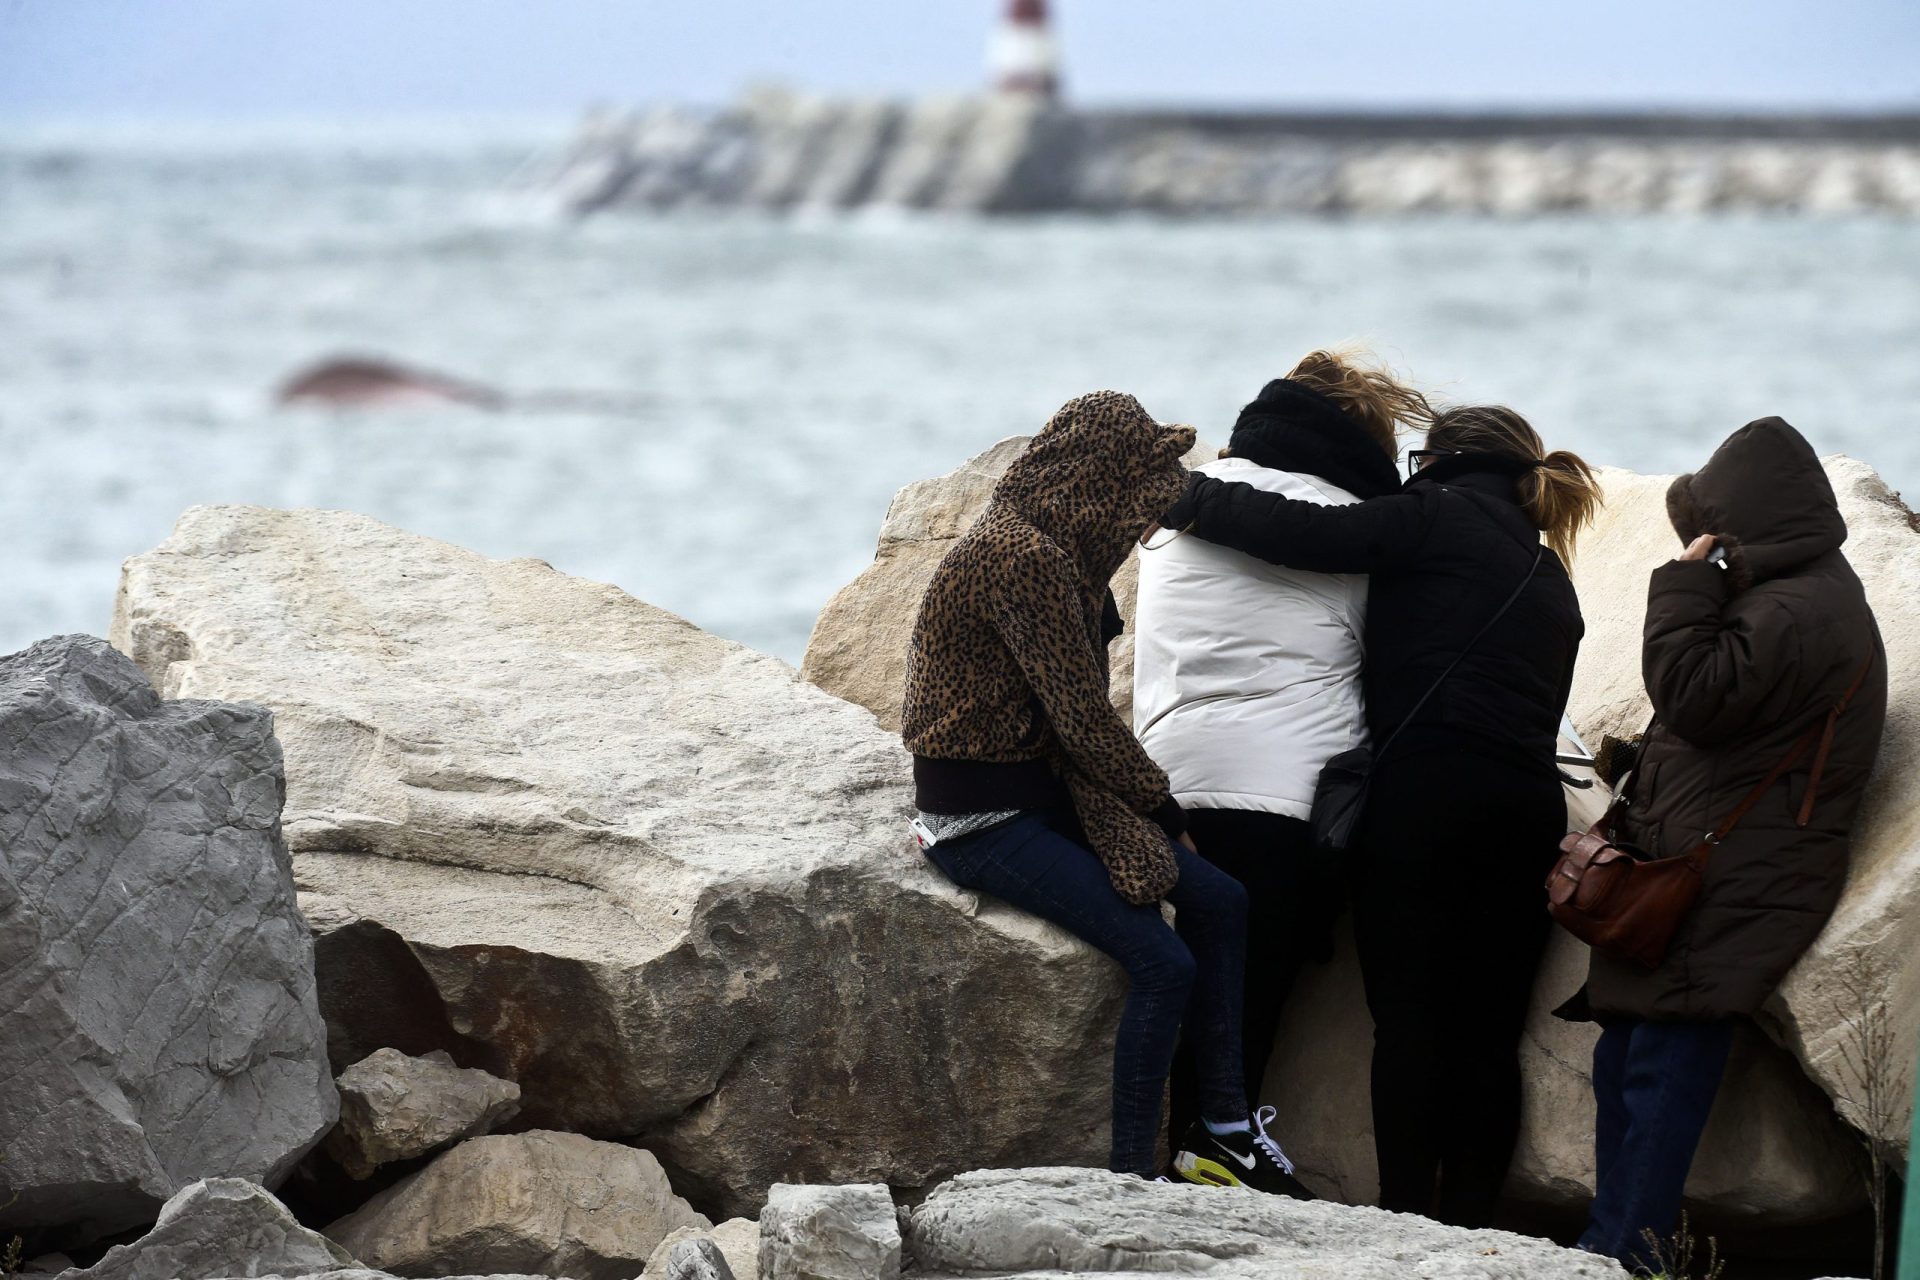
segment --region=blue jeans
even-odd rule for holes
[[[1167,897],[1178,912],[1186,942],[1165,923],[1157,905],[1137,906],[1121,897],[1070,817],[1032,812],[1000,827],[938,844],[926,854],[955,885],[992,895],[1063,928],[1119,962],[1131,983],[1117,1033],[1113,1065],[1111,1170],[1153,1176],[1164,1090],[1183,1019],[1198,1051],[1200,1105],[1205,1119],[1242,1123],[1248,1112],[1242,1069],[1241,1020],[1248,897],[1238,882],[1176,844],[1179,880]]]
[[[1677,1225],[1687,1175],[1717,1093],[1733,1042],[1733,1022],[1647,1022],[1624,1020],[1607,1024],[1594,1050],[1593,1081],[1596,1098],[1596,1156],[1597,1190],[1588,1228],[1579,1241],[1580,1248],[1615,1258],[1629,1267],[1653,1263],[1653,1250],[1641,1233],[1650,1229],[1664,1243]]]

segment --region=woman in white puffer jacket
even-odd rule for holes
[[[1209,542],[1162,529],[1147,538],[1141,554],[1134,667],[1134,727],[1149,755],[1166,770],[1201,856],[1242,882],[1251,897],[1245,990],[1244,1063],[1249,1094],[1258,1096],[1286,996],[1304,963],[1326,957],[1341,901],[1341,883],[1312,847],[1307,820],[1320,770],[1329,758],[1366,741],[1362,680],[1366,577],[1288,570]],[[1425,398],[1358,353],[1315,351],[1241,411],[1224,455],[1201,472],[1320,504],[1348,504],[1397,490],[1397,433],[1425,424],[1432,412]],[[1172,1072],[1171,1132],[1179,1135],[1197,1112],[1192,1053],[1183,1043]]]

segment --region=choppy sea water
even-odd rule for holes
[[[1364,338],[1448,397],[1513,403],[1556,445],[1645,472],[1687,469],[1744,420],[1779,412],[1827,451],[1868,458],[1896,485],[1920,492],[1920,223],[1869,219],[1464,219],[1217,222],[692,216],[559,221],[509,191],[534,146],[529,139],[108,134],[73,128],[0,135],[0,653],[60,630],[105,632],[120,560],[158,544],[184,507],[210,501],[349,508],[496,556],[538,556],[569,572],[611,582],[718,632],[797,661],[818,607],[868,560],[890,495],[903,483],[946,470],[1003,435],[1034,430],[1063,399],[1102,386],[1131,390],[1155,413],[1222,440],[1236,407],[1310,345]],[[274,408],[270,390],[297,366],[339,351],[378,354],[523,391],[593,392],[607,397],[594,411],[438,409],[356,413]]]

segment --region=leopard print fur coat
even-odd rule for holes
[[[1130,395],[1106,390],[1077,398],[1060,409],[997,483],[988,508],[946,554],[926,590],[912,634],[903,715],[903,738],[910,751],[925,757],[1007,763],[1045,758],[1065,782],[1088,840],[1120,895],[1137,904],[1155,902],[1173,887],[1178,870],[1165,832],[1146,816],[1170,800],[1168,781],[1109,702],[1107,653],[1101,623],[1110,580],[1140,533],[1180,497],[1186,476],[1180,460],[1195,443],[1191,427],[1159,425]]]

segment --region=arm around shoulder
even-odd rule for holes
[[[1290,568],[1327,573],[1367,573],[1387,571],[1405,564],[1420,551],[1430,518],[1430,507],[1421,494],[1392,494],[1348,505],[1325,505],[1291,498],[1246,484],[1194,473],[1182,498],[1163,520],[1165,527],[1190,532],[1206,540]]]

